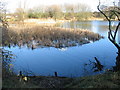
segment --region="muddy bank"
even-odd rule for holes
[[[103,37],[96,33],[94,33],[88,30],[78,29],[70,29],[54,27],[44,27],[38,26],[30,27],[32,26],[28,27],[28,26],[26,27],[18,27],[20,28],[16,27],[12,28],[12,27],[7,31],[7,35],[4,35],[3,38],[3,45],[6,46],[16,46],[16,45],[21,47],[22,46],[27,45],[28,48],[34,48],[32,49],[39,47],[43,47],[45,46],[50,47],[61,48],[73,46],[81,45],[92,42],[96,41],[102,38],[103,38]]]

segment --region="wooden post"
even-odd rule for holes
[[[20,71],[19,74],[19,76],[22,76],[22,71]]]
[[[58,78],[57,72],[54,72],[56,78],[57,76]]]
[[[21,83],[22,79],[22,71],[20,71],[19,74],[20,79],[19,80]]]

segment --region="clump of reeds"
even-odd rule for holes
[[[6,42],[12,45],[19,45],[17,46],[27,45],[28,47],[35,48],[38,46],[43,46],[54,47],[58,48],[74,46],[79,45],[85,44],[91,42],[89,41],[93,41],[93,42],[102,38],[103,38],[103,37],[96,33],[94,33],[88,30],[80,29],[74,29],[54,27],[46,27],[37,26],[33,27],[27,27],[19,28],[15,27],[13,28],[9,28],[8,33],[9,38],[5,41],[4,42],[5,46],[6,44]]]

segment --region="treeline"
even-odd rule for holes
[[[46,18],[61,19],[67,19],[67,20],[71,19],[75,19],[79,20],[83,19],[87,19],[92,16],[91,10],[90,7],[85,4],[75,4],[77,5],[70,4],[66,4],[62,6],[58,5],[54,5],[46,6],[38,7],[28,10],[28,15],[26,15],[30,18]]]
[[[84,4],[79,3],[77,4],[72,4],[56,5],[42,6],[38,6],[30,9],[26,9],[21,7],[17,8],[15,13],[18,17],[16,18],[19,20],[24,20],[26,18],[37,18],[35,19],[42,18],[51,18],[56,20],[57,19],[72,20],[87,20],[93,18],[100,18],[105,19],[105,17],[99,12],[92,12],[92,9],[88,6],[90,5]],[[110,9],[114,7],[108,7],[102,6],[103,11],[109,16],[111,14],[107,11]],[[114,19],[117,17],[113,16],[111,17]],[[119,10],[118,9],[117,6],[115,9]]]
[[[80,3],[78,4],[72,4],[56,5],[43,6],[39,6],[29,9],[25,10],[27,9],[21,7],[17,8],[15,13],[18,17],[17,18],[18,20],[22,20],[26,18],[37,18],[35,19],[42,18],[47,18],[45,19],[49,18],[52,18],[56,20],[57,19],[59,19],[72,20],[70,19],[75,20],[73,19],[78,20],[87,20],[95,15],[92,14],[94,13],[90,11],[92,10],[91,9],[88,5],[84,4],[80,4]]]
[[[28,18],[33,18],[38,19],[42,18],[43,19],[47,19],[51,18],[56,20],[60,19],[61,20],[78,20],[76,21],[85,20],[93,20],[97,18],[104,19],[105,21],[105,17],[99,12],[92,12],[92,9],[88,6],[90,5],[84,4],[79,3],[77,4],[72,4],[56,5],[51,5],[45,6],[47,5],[42,5],[31,8],[28,9],[26,4],[22,5],[20,4],[14,13],[10,14],[10,16],[13,16],[8,20],[13,21],[23,21]],[[106,11],[108,10],[112,8],[113,7],[108,7],[102,6],[102,8],[109,17],[110,13]],[[6,14],[2,16],[7,16],[6,13],[2,13],[2,14]],[[116,17],[114,16],[111,17],[114,19],[116,19]],[[4,11],[6,11],[5,9]]]

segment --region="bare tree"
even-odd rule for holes
[[[55,19],[55,20],[60,17],[60,13],[62,12],[60,6],[58,5],[50,5],[52,6],[48,6],[46,9],[46,12],[48,12],[50,17]]]
[[[21,20],[24,25],[24,20],[26,17],[26,11],[27,3],[26,5],[27,1],[23,0],[24,1],[20,1],[17,9],[16,10],[17,17],[20,22]]]
[[[65,8],[66,12],[72,12],[73,14],[75,6],[72,4],[65,4]]]
[[[6,6],[6,2],[0,1],[0,24],[1,22],[0,31],[0,40],[1,38],[0,43],[2,46],[4,42],[7,46],[8,43],[4,41],[7,39],[9,39],[8,30],[8,25],[9,27],[6,16],[7,15],[6,11],[7,13]]]
[[[3,27],[7,28],[8,26],[7,20],[6,17],[6,10],[7,12],[6,7],[6,3],[1,1],[0,2],[0,22],[1,22]]]
[[[91,10],[90,6],[86,4],[84,4],[79,3],[75,5],[76,7],[75,8],[77,12],[90,12]]]
[[[112,42],[117,49],[119,51],[117,52],[118,56],[116,58],[116,66],[114,68],[115,71],[120,71],[120,46],[117,42],[116,40],[116,36],[120,27],[120,7],[116,6],[115,3],[116,2],[112,2],[114,3],[112,7],[108,7],[104,6],[104,8],[102,4],[102,10],[101,7],[100,8],[101,4],[100,0],[99,1],[99,6],[98,4],[97,8],[100,12],[103,16],[104,14],[104,16],[109,23],[109,24],[108,39]],[[118,22],[117,26],[116,26],[113,31],[112,26],[113,17],[115,17]]]

